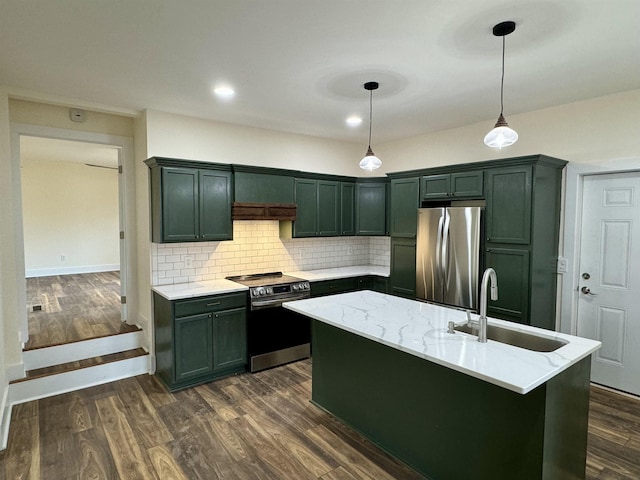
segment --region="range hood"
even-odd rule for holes
[[[234,202],[232,205],[232,220],[285,220],[292,221],[296,219],[296,204],[264,203]]]

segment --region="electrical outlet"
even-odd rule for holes
[[[193,266],[193,256],[188,255],[184,257],[184,260],[185,268],[192,268]]]
[[[559,257],[557,261],[557,273],[567,273],[568,269],[568,262],[567,258]]]
[[[63,254],[61,254],[60,257],[60,261],[63,262],[66,260],[66,256]]]

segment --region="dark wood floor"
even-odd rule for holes
[[[146,375],[19,405],[14,407],[8,449],[0,455],[0,479],[160,479],[244,479],[387,480],[396,479],[409,480],[422,478],[380,450],[367,440],[310,403],[310,360],[296,363],[255,374],[244,374],[172,394],[166,392],[155,377]],[[587,480],[636,480],[640,478],[640,401],[592,388],[588,453]]]
[[[29,340],[25,346],[25,350],[63,344],[138,330],[121,321],[120,288],[119,272],[107,272],[27,278],[27,299],[29,306],[41,305],[42,311],[33,311],[29,308],[28,318]]]

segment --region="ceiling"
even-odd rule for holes
[[[0,85],[104,105],[125,111],[158,110],[232,123],[365,143],[368,131],[368,93],[361,86],[368,81],[379,81],[380,87],[373,95],[373,144],[484,121],[489,131],[498,116],[502,40],[492,35],[492,26],[504,20],[516,21],[517,30],[506,38],[505,117],[551,106],[640,88],[640,2],[636,0],[448,0],[139,0],[88,1],[84,0],[0,0]],[[212,96],[212,87],[227,82],[237,91],[234,100],[221,101]],[[344,120],[351,114],[359,114],[365,121],[357,128],[348,127]]]

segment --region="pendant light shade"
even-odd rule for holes
[[[493,27],[493,35],[502,37],[503,42],[502,55],[502,73],[501,78],[500,101],[501,107],[500,114],[494,128],[484,137],[484,143],[490,147],[500,148],[512,145],[518,140],[518,135],[516,131],[510,128],[503,115],[504,69],[505,47],[505,37],[514,31],[516,24],[512,21],[506,21],[498,24]]]
[[[364,157],[359,164],[360,168],[365,170],[372,171],[379,168],[382,164],[382,162],[374,153],[371,147],[372,118],[372,94],[373,90],[376,90],[379,86],[378,82],[368,82],[364,84],[365,90],[368,90],[370,94],[369,137],[368,148],[366,153]]]

